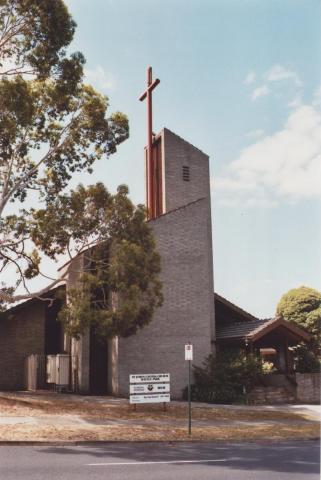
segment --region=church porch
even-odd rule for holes
[[[263,320],[255,320],[232,323],[224,326],[219,326],[217,330],[217,335],[216,344],[219,349],[232,348],[243,348],[249,353],[255,353],[263,358],[262,359],[273,363],[278,373],[290,374],[294,374],[294,368],[291,348],[297,345],[301,342],[310,342],[310,335],[302,329],[280,318]]]

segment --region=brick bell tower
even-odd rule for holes
[[[171,398],[179,399],[186,384],[186,363],[184,359],[184,345],[190,341],[194,347],[194,365],[201,365],[205,357],[212,352],[215,330],[212,244],[209,163],[209,156],[165,127],[155,136],[152,129],[152,92],[161,81],[152,79],[152,70],[150,66],[147,70],[147,87],[140,100],[147,100],[147,145],[145,149],[146,175],[146,200],[149,224],[152,230],[161,259],[161,278],[164,298],[163,305],[154,312],[152,321],[135,335],[125,338],[118,337],[110,347],[109,369],[110,391],[118,395],[128,395],[128,379],[130,374],[170,373],[171,382]]]

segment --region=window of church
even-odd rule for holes
[[[183,181],[190,181],[190,170],[189,166],[183,166]]]

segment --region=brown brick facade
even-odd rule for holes
[[[204,359],[211,351],[211,341],[215,337],[214,317],[211,220],[209,166],[209,159],[205,154],[165,128],[157,137],[162,139],[163,157],[163,197],[165,214],[151,221],[162,263],[162,275],[164,299],[163,305],[156,313],[152,322],[134,337],[118,340],[117,394],[128,395],[128,374],[147,373],[171,373],[171,392],[173,398],[180,398],[187,381],[187,363],[184,359],[184,344],[190,341],[194,346],[194,364],[200,365]],[[189,181],[185,181],[183,175],[185,166],[189,167]]]
[[[30,302],[24,307],[14,313],[11,318],[4,320],[0,320],[0,390],[19,390],[24,388],[24,366],[25,358],[31,354],[43,354],[45,346],[45,304],[40,301],[35,302]]]
[[[299,402],[316,403],[320,403],[320,373],[304,373],[306,374],[296,373],[297,391],[297,401]]]

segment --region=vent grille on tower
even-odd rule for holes
[[[186,181],[190,181],[190,170],[189,166],[184,166],[182,167],[183,169],[183,180]]]

